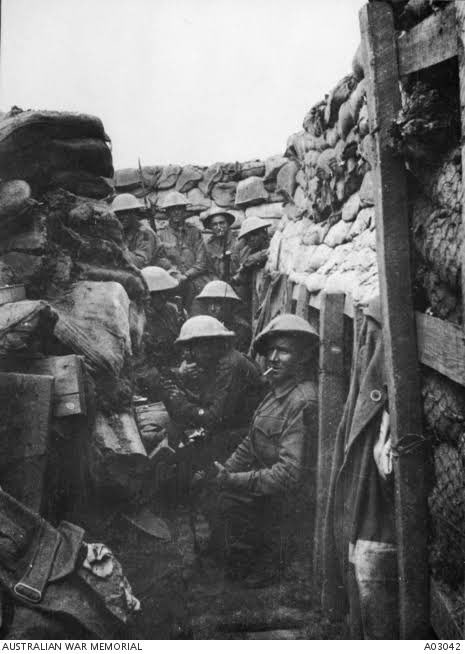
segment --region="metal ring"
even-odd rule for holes
[[[382,397],[382,394],[380,390],[376,389],[375,389],[370,392],[370,398],[372,401],[377,402],[381,401]]]

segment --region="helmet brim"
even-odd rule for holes
[[[274,330],[272,331],[263,333],[258,335],[254,341],[253,346],[253,351],[261,355],[265,355],[269,340],[277,336],[286,337],[298,338],[302,343],[306,343],[310,347],[314,347],[318,345],[319,341],[319,337],[317,333],[313,333],[300,331],[284,330]]]
[[[210,229],[211,220],[216,216],[225,216],[227,220],[229,228],[233,225],[236,219],[234,215],[226,211],[218,211],[214,213],[201,218],[202,223],[206,229]]]
[[[196,336],[189,337],[183,338],[178,337],[175,341],[175,345],[190,343],[197,341],[207,340],[208,339],[212,340],[216,339],[223,340],[227,340],[231,339],[235,337],[235,332],[224,332],[226,333],[208,335]]]

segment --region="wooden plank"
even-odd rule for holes
[[[0,373],[0,429],[1,433],[0,444],[0,486],[6,491],[35,511],[39,513],[42,505],[48,455],[51,412],[54,380],[52,376],[9,373]]]
[[[288,313],[291,313],[292,309],[294,284],[290,279],[286,279],[286,301],[284,307],[284,311]]]
[[[430,584],[431,624],[437,637],[441,640],[452,640],[463,639],[464,635],[463,627],[454,610],[454,606],[451,600],[437,582],[431,577]]]
[[[344,304],[344,314],[350,318],[354,318],[354,305],[352,296],[350,294],[346,294]],[[309,300],[309,306],[319,310],[321,309],[321,301],[324,293],[321,292],[317,294],[311,294]]]
[[[442,10],[430,16],[407,32],[400,35],[397,42],[398,52],[398,67],[400,77],[439,63],[457,55],[457,42],[454,37],[455,29],[455,14],[453,2]]]
[[[390,148],[390,128],[401,107],[396,38],[391,7],[385,1],[366,4],[360,11],[360,19],[364,57],[370,130],[376,151],[376,165],[372,172],[375,194],[377,253],[383,323],[383,335],[393,449],[401,443],[404,453],[394,459],[396,533],[398,553],[400,632],[401,639],[427,638],[429,633],[429,584],[427,539],[428,533],[428,518],[425,449],[419,440],[422,430],[422,412],[410,265],[410,241],[407,200],[407,187],[404,161]],[[413,446],[406,454],[407,446]]]
[[[6,303],[18,301],[26,299],[25,285],[21,284],[12,285],[0,287],[0,305],[6,304]]]
[[[51,375],[55,378],[53,409],[53,414],[58,417],[73,415],[86,415],[86,404],[83,367],[82,357],[74,355],[66,355],[64,356],[53,356],[37,358],[24,358],[4,359],[0,361],[0,369],[6,372],[17,372],[42,375]]]
[[[322,582],[325,514],[328,498],[334,444],[337,428],[341,418],[346,396],[346,386],[344,378],[344,316],[343,312],[345,299],[343,294],[323,294],[320,315],[320,353],[319,364],[320,368],[318,412],[318,442],[316,496],[316,508],[313,565],[313,577],[315,592],[322,588]]]
[[[421,363],[437,371],[458,383],[465,386],[465,337],[462,328],[456,325],[438,318],[417,312],[416,317],[418,356]]]
[[[297,285],[296,288],[298,292],[296,298],[296,307],[295,314],[298,316],[308,320],[309,293],[307,289],[304,285]],[[294,296],[296,295],[294,292]]]

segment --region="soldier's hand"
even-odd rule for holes
[[[215,460],[214,465],[215,469],[217,472],[216,476],[213,481],[220,487],[226,485],[230,478],[230,474],[227,470],[222,464]]]
[[[196,363],[190,363],[184,360],[181,364],[178,371],[181,377],[193,381],[198,381],[200,377],[200,369]]]

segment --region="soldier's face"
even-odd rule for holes
[[[212,231],[215,236],[219,237],[223,237],[226,233],[229,227],[228,222],[225,216],[221,215],[217,215],[212,218],[210,222],[210,226]]]
[[[184,206],[175,207],[177,206],[169,208],[168,213],[168,220],[171,225],[175,227],[179,227],[184,223],[187,216]]]
[[[284,382],[291,378],[296,376],[301,362],[301,349],[295,339],[291,337],[277,335],[269,338],[268,346],[265,355],[267,368],[272,368],[268,378],[273,385]]]
[[[254,251],[260,250],[265,247],[267,234],[266,230],[260,229],[255,232],[251,232],[245,236],[246,242],[250,249]]]
[[[206,367],[215,362],[221,355],[222,351],[222,344],[217,343],[214,339],[203,339],[201,340],[195,341],[191,344],[190,349],[192,360],[201,367]]]
[[[207,305],[207,311],[208,315],[212,316],[219,320],[221,320],[223,315],[223,307],[221,302],[213,300],[210,300]]]

